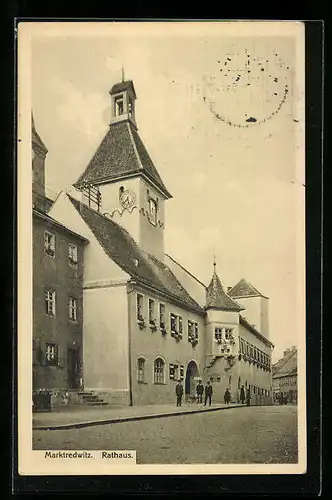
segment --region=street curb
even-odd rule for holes
[[[33,430],[60,430],[75,429],[93,426],[110,424],[115,423],[127,422],[139,420],[144,420],[167,417],[200,413],[217,411],[226,410],[233,408],[241,408],[247,406],[239,404],[234,406],[213,408],[197,409],[192,410],[188,411],[180,411],[164,413],[144,415],[113,418],[75,423],[53,425],[43,426],[33,426]]]

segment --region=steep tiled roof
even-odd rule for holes
[[[167,198],[171,197],[149,155],[142,141],[139,136],[136,128],[129,119],[119,122],[111,123],[110,128],[84,172],[75,184],[77,186],[84,182],[95,183],[105,180],[111,180],[135,174],[143,174],[162,190]]]
[[[243,307],[230,297],[228,295],[225,291],[218,276],[214,270],[214,272],[211,281],[207,289],[206,300],[206,308],[216,308],[226,310],[239,311],[243,309]]]
[[[41,139],[39,135],[36,130],[34,120],[33,114],[31,114],[31,118],[32,134],[31,138],[32,140],[32,144],[34,144],[36,145],[46,154],[48,151],[45,145]]]
[[[204,314],[203,310],[181,285],[169,268],[153,256],[141,249],[127,231],[115,222],[67,195],[72,203],[91,230],[107,255],[120,267],[134,279],[144,285],[150,286],[165,294],[177,302],[188,308]]]
[[[229,292],[230,297],[252,296],[263,296],[255,287],[244,279],[241,279],[237,284],[233,286]]]
[[[296,374],[297,370],[297,350],[293,349],[282,358],[278,362],[274,364],[272,369],[273,373],[273,378],[276,378],[284,376]]]

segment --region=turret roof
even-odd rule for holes
[[[222,284],[214,268],[214,272],[206,293],[206,308],[213,308],[225,310],[238,311],[245,309],[240,305],[226,293]]]

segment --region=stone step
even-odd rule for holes
[[[108,405],[108,403],[104,401],[100,400],[96,401],[88,401],[84,404],[91,406],[103,406]]]

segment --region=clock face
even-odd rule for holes
[[[120,201],[121,205],[125,208],[129,208],[133,206],[135,204],[136,200],[136,196],[134,192],[130,190],[123,190],[121,194],[120,195]]]

